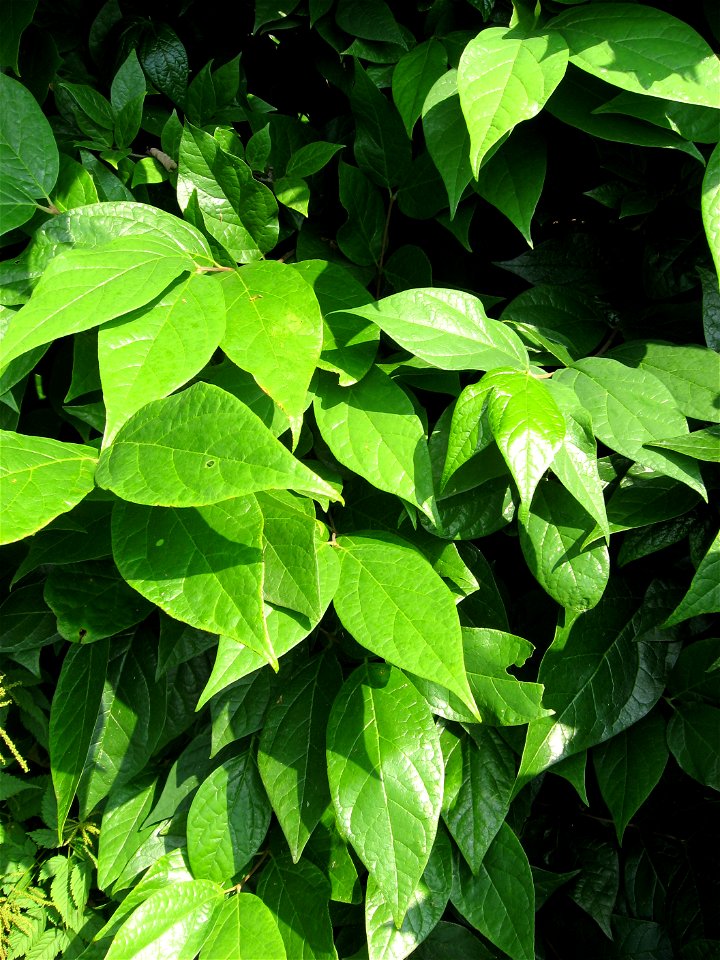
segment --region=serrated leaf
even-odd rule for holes
[[[548,482],[540,485],[533,499],[528,516],[520,517],[520,544],[528,567],[545,591],[567,610],[578,612],[589,610],[599,602],[608,582],[610,567],[608,548],[604,542],[596,542],[589,546],[584,546],[593,532],[594,522],[588,513],[568,491],[557,483]]]
[[[720,143],[714,149],[708,160],[702,185],[701,207],[703,222],[708,243],[715,264],[716,272],[720,277]]]
[[[340,550],[341,570],[340,582],[333,600],[336,611],[343,625],[364,647],[393,664],[420,676],[441,683],[456,694],[475,714],[476,710],[465,673],[460,625],[453,595],[422,554],[405,542],[389,534],[371,533],[341,537],[336,541]]]
[[[516,767],[514,754],[498,734],[490,728],[472,726],[466,731],[448,726],[441,731],[440,740],[445,766],[445,781],[442,809],[442,816],[460,851],[474,874],[478,873],[488,849],[508,813],[515,780]]]
[[[213,917],[212,925],[200,951],[200,960],[250,960],[265,955],[276,960],[285,960],[286,954],[284,944],[273,915],[262,900],[250,893],[243,892],[225,901]]]
[[[487,318],[481,301],[470,294],[456,290],[437,288],[422,288],[400,292],[370,305],[345,311],[372,321],[402,347],[428,363],[443,370],[487,370],[502,366],[525,370],[529,362],[526,350],[518,336],[498,321]]]
[[[488,850],[477,875],[473,875],[464,863],[460,863],[456,874],[451,900],[462,916],[467,920],[496,946],[515,960],[534,960],[534,885],[527,857],[519,841],[509,826],[503,822]]]
[[[371,874],[389,905],[396,925],[401,925],[417,885],[427,864],[437,829],[443,786],[442,752],[431,713],[420,695],[399,670],[386,664],[369,663],[356,670],[346,682],[335,700],[328,725],[328,776],[339,829],[351,843]]]
[[[412,897],[401,927],[397,928],[394,922],[391,909],[373,878],[369,877],[365,905],[365,924],[368,943],[368,955],[371,960],[403,960],[423,942],[434,928],[445,911],[452,885],[452,849],[446,831],[440,826],[427,865]]]
[[[225,275],[222,284],[227,309],[226,332],[221,345],[227,356],[235,363],[252,374],[261,388],[277,403],[291,421],[295,438],[298,434],[310,381],[319,359],[323,340],[323,327],[319,304],[312,288],[293,267],[273,261],[263,261]],[[286,363],[288,355],[292,356],[292,364]]]
[[[472,169],[476,177],[489,150],[518,123],[538,114],[564,75],[568,57],[567,47],[560,34],[554,32],[530,37],[519,36],[510,29],[493,27],[484,30],[465,47],[458,68],[458,85],[462,110],[470,133]]]
[[[644,444],[689,432],[685,417],[678,410],[672,395],[665,385],[651,372],[626,366],[616,360],[602,357],[590,357],[577,362],[573,368],[560,371],[555,375],[560,382],[573,388],[592,419],[593,429],[597,437],[618,453],[682,482],[706,498],[705,487],[696,462],[681,455],[647,448]]]
[[[681,622],[691,617],[709,613],[720,613],[720,531],[711,543],[696,572],[688,591],[679,604],[666,621],[666,626],[670,626]]]
[[[5,365],[33,348],[69,334],[86,330],[144,306],[160,294],[170,283],[184,272],[194,270],[195,262],[172,241],[160,236],[139,235],[135,236],[118,236],[95,249],[75,248],[61,252],[47,266],[28,303],[15,313],[0,342],[0,364]]]
[[[87,861],[84,860],[73,864],[70,876],[70,890],[75,906],[80,910],[84,909],[90,892],[92,880],[92,865]]]
[[[59,167],[58,149],[49,123],[32,94],[19,81],[0,73],[0,97],[4,106],[0,120],[0,156],[3,168],[3,186],[0,195],[0,233],[6,233],[23,224],[33,216],[37,207],[34,201],[48,197],[57,179]]]
[[[201,506],[263,490],[288,489],[338,500],[339,496],[332,487],[293,457],[246,405],[215,385],[197,383],[179,394],[149,403],[124,424],[110,447],[101,455],[95,481],[131,502],[167,506]]]
[[[565,436],[566,426],[563,415],[545,384],[528,373],[494,371],[483,378],[482,384],[491,388],[487,401],[488,423],[498,446],[513,475],[526,513],[542,475],[550,465]]]
[[[23,539],[45,526],[57,516],[70,510],[93,489],[98,452],[92,447],[35,436],[26,436],[8,431],[0,431],[2,458],[0,466],[0,501],[2,505],[2,521],[0,525],[0,542],[4,544]]]
[[[425,98],[434,84],[446,70],[447,62],[447,55],[441,42],[435,38],[430,38],[416,46],[399,60],[394,68],[392,76],[392,94],[395,105],[403,121],[408,137],[412,136],[413,128],[422,111]]]
[[[275,918],[288,956],[302,960],[339,960],[333,941],[333,932],[328,907],[329,883],[316,866],[302,860],[294,865],[289,857],[273,857],[260,876],[256,893]]]
[[[333,700],[342,682],[342,675],[335,657],[325,656],[314,658],[292,677],[269,712],[261,734],[258,751],[258,768],[271,804],[286,837],[294,862],[298,861],[304,847],[330,801],[327,779],[325,748],[326,728]]]
[[[433,519],[433,490],[431,465],[423,426],[411,401],[403,389],[377,367],[373,367],[360,381],[350,387],[341,387],[326,376],[317,387],[314,408],[316,420],[322,436],[339,462],[362,476],[377,488],[396,495],[420,508],[429,518]]]
[[[457,69],[442,73],[430,89],[422,104],[423,132],[428,150],[446,188],[449,203],[450,215],[453,219],[465,189],[472,179],[473,175],[469,157],[471,141],[463,116],[458,91]]]
[[[262,515],[256,499],[250,496],[196,509],[153,508],[122,502],[117,503],[113,515],[113,551],[120,572],[132,587],[171,616],[199,629],[226,635],[251,648],[270,662],[276,663],[263,615]]]
[[[530,721],[515,793],[531,778],[566,757],[611,738],[648,714],[663,692],[666,677],[676,657],[676,648],[662,634],[658,643],[651,632],[648,640],[642,637],[663,618],[662,610],[653,611],[648,623],[648,615],[632,597],[616,588],[610,588],[596,607],[576,618],[568,632],[560,632],[543,657],[537,679],[545,685],[544,704],[555,711],[556,716]]]
[[[546,26],[561,33],[569,45],[571,62],[583,70],[611,84],[634,93],[716,108],[720,100],[720,65],[710,46],[689,24],[661,10],[645,6],[641,9],[630,3],[595,3],[568,11],[550,21]]]
[[[716,790],[720,790],[720,752],[717,741],[717,732],[720,721],[720,709],[703,703],[693,703],[680,701],[674,704],[675,711],[669,722],[667,730],[667,744],[681,768],[690,776],[699,782]]]
[[[222,290],[216,278],[195,274],[191,274],[164,294],[152,305],[104,325],[98,335],[98,356],[106,414],[104,446],[111,442],[121,425],[148,402],[167,396],[183,385],[208,363],[221,340],[225,329]]]
[[[45,930],[33,943],[31,948],[24,954],[25,960],[54,960],[70,943],[70,936],[65,930],[55,927]]]
[[[58,837],[62,838],[62,830],[79,783],[101,700],[108,659],[109,646],[107,641],[101,641],[87,646],[71,646],[65,656],[53,698],[50,716],[49,746],[52,780],[58,804]]]
[[[654,711],[634,725],[596,748],[592,754],[595,771],[601,793],[614,821],[619,843],[621,843],[627,825],[658,783],[666,766],[668,750],[665,740],[666,723],[660,712]]]
[[[210,930],[215,913],[220,910],[223,902],[223,892],[217,884],[202,879],[179,882],[166,889],[157,890],[131,914],[116,933],[105,960],[164,960],[171,956],[175,960],[194,960]]]
[[[218,766],[201,785],[194,797],[188,813],[187,830],[188,855],[195,878],[212,880],[225,885],[248,863],[258,850],[266,835],[271,817],[270,804],[259,775],[255,758],[250,749]]]

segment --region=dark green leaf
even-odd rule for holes
[[[414,47],[411,51],[404,55],[394,68],[392,79],[392,93],[395,104],[402,118],[408,136],[412,136],[413,127],[422,112],[425,99],[433,85],[445,71],[447,64],[447,56],[441,43],[434,37]]]
[[[690,585],[689,590],[678,606],[667,619],[666,625],[670,626],[692,617],[707,613],[720,613],[720,532],[718,532],[701,562]]]
[[[720,723],[720,709],[706,704],[679,701],[674,704],[675,711],[668,725],[667,732],[667,740],[670,750],[680,766],[687,774],[700,782],[716,790],[720,790],[720,751],[717,734]]]

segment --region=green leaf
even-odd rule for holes
[[[330,802],[303,851],[303,856],[320,868],[330,881],[331,886],[330,899],[342,903],[360,903],[363,897],[356,864],[344,839],[338,831],[333,807]]]
[[[661,380],[672,395],[679,410],[688,417],[720,423],[720,401],[718,397],[718,385],[720,381],[720,356],[715,351],[697,344],[680,345],[642,341],[633,341],[612,350],[612,357],[631,367],[649,372]]]
[[[193,960],[202,946],[212,926],[214,916],[221,908],[223,893],[218,885],[209,881],[200,879],[176,883],[167,888],[156,891],[135,910],[119,929],[106,956],[106,960],[163,960],[171,956],[175,960]]]
[[[52,341],[59,337],[86,330],[143,306],[156,297],[179,275],[194,268],[194,261],[173,242],[161,236],[120,236],[95,249],[76,248],[58,254],[45,270],[29,302],[16,313],[8,325],[0,342],[0,362],[4,365],[35,347]]]
[[[497,444],[515,479],[526,514],[540,479],[552,462],[565,437],[566,429],[565,419],[545,383],[528,373],[497,371],[486,375],[482,382],[491,388],[488,398],[488,422]]]
[[[463,193],[473,177],[469,156],[470,150],[470,136],[464,121],[458,92],[457,69],[442,73],[428,92],[422,106],[423,131],[428,150],[446,188],[450,211],[450,216],[454,218]]]
[[[402,57],[394,68],[392,76],[392,94],[395,105],[403,121],[408,137],[412,136],[413,127],[421,114],[425,100],[432,87],[445,71],[447,66],[447,55],[441,42],[435,38],[430,38],[416,46]]]
[[[306,404],[306,395],[322,349],[323,329],[320,307],[311,286],[290,266],[272,260],[247,265],[242,270],[224,275],[222,284],[227,308],[226,333],[221,345],[227,356],[240,367],[251,373],[263,391],[271,397],[290,419],[296,441]],[[292,356],[292,363],[287,363],[288,356]]]
[[[418,692],[399,670],[386,664],[368,663],[358,668],[346,682],[335,700],[328,725],[327,748],[330,787],[340,830],[351,843],[373,878],[389,906],[396,925],[401,925],[419,881],[427,865],[437,828],[443,789],[443,766],[439,739],[430,711]]]
[[[97,458],[97,451],[88,446],[63,442],[43,437],[27,436],[7,431],[0,431],[0,445],[2,449],[2,460],[0,464],[0,500],[2,507],[0,542],[4,544],[24,539],[45,526],[56,517],[74,508],[93,489]]]
[[[256,760],[251,750],[247,749],[240,755],[229,760],[217,767],[201,785],[194,797],[188,814],[187,829],[188,852],[193,874],[197,879],[213,880],[225,885],[245,867],[258,850],[266,836],[271,816],[270,804],[258,772]]]
[[[465,47],[458,68],[458,85],[462,109],[471,138],[471,164],[476,178],[486,156],[493,146],[518,123],[536,116],[563,77],[567,65],[568,51],[563,38],[555,32],[529,37],[518,36],[513,30],[495,27],[484,30]]]
[[[593,918],[606,936],[611,939],[613,933],[611,922],[615,909],[619,886],[619,860],[617,851],[611,844],[599,840],[582,838],[579,843],[578,862],[582,864],[580,873],[569,892],[572,899]]]
[[[345,31],[353,36],[369,40],[380,41],[406,46],[406,39],[387,4],[381,0],[339,0],[336,17],[338,25]]]
[[[433,490],[431,465],[423,426],[410,399],[400,386],[377,367],[373,367],[359,382],[349,387],[342,387],[333,383],[329,377],[323,378],[318,385],[314,405],[315,417],[323,438],[338,461],[362,476],[377,488],[396,495],[416,506],[433,519]]]
[[[386,218],[382,197],[377,187],[357,168],[340,161],[339,166],[339,199],[349,218],[337,231],[337,243],[343,253],[356,264],[371,266],[378,263],[383,246],[383,237]]]
[[[350,102],[355,124],[354,155],[359,168],[382,186],[392,188],[402,181],[410,163],[411,157],[410,142],[398,113],[372,81],[356,58],[354,73],[354,83],[350,93]]]
[[[236,261],[242,263],[258,259],[275,246],[278,236],[277,204],[270,190],[263,184],[254,179],[250,166],[241,159],[223,151],[216,138],[186,121],[180,145],[177,189],[180,208],[186,211],[194,197],[206,228],[212,237],[220,243]]]
[[[210,708],[212,727],[212,747],[210,756],[214,757],[227,745],[236,741],[263,728],[265,718],[276,687],[277,675],[271,671],[259,669],[224,688],[217,696],[212,698]]]
[[[338,500],[339,496],[331,486],[294,458],[246,405],[219,388],[205,383],[198,383],[171,397],[150,402],[123,425],[112,444],[101,456],[96,477],[96,483],[133,502],[173,506],[201,506],[263,490],[288,489]]]
[[[59,173],[59,155],[51,127],[34,97],[21,83],[4,74],[0,74],[0,97],[3,107],[0,123],[0,160],[3,170],[3,185],[0,194],[0,234],[8,232],[28,221],[37,210],[36,199],[48,199]]]
[[[285,172],[287,176],[305,178],[313,175],[326,166],[335,154],[344,148],[343,144],[333,143],[325,141],[315,141],[301,147],[291,155]]]
[[[279,177],[273,182],[273,186],[276,199],[285,206],[300,213],[304,217],[309,217],[309,205],[311,197],[310,189],[306,181],[298,177]]]
[[[480,195],[504,214],[520,231],[528,244],[532,247],[531,222],[544,185],[547,162],[545,143],[531,127],[524,127],[514,133],[483,166],[478,176],[475,188]]]
[[[460,851],[474,874],[479,873],[484,858],[494,838],[507,816],[515,782],[516,766],[514,754],[498,734],[490,728],[473,726],[467,731],[446,727],[441,732],[440,740],[445,766],[445,781],[442,810],[442,816]]]
[[[200,951],[200,960],[253,960],[264,955],[277,960],[285,960],[286,954],[284,944],[274,917],[262,900],[250,893],[242,892],[226,900],[215,914],[210,931]]]
[[[52,191],[52,203],[59,211],[63,212],[69,209],[86,205],[99,203],[98,193],[92,178],[82,165],[63,154],[60,159],[60,169],[57,181]]]
[[[48,575],[45,588],[45,600],[57,618],[57,628],[60,635],[73,642],[90,643],[116,634],[142,621],[152,611],[152,606],[129,587],[110,558],[54,566]]]
[[[257,894],[274,917],[284,943],[287,956],[308,960],[339,960],[333,942],[333,932],[328,907],[329,883],[316,866],[303,860],[294,865],[289,857],[273,857],[264,869],[258,883]]]
[[[115,143],[118,148],[130,147],[138,134],[142,123],[143,105],[146,93],[146,80],[135,51],[132,50],[115,75],[111,85],[111,102],[115,118],[114,133]]]
[[[485,936],[488,940],[515,960],[534,960],[534,888],[531,870],[522,846],[509,826],[503,823],[491,844],[477,874],[473,875],[462,861],[456,874],[451,900],[461,915]]]
[[[702,560],[694,576],[688,591],[679,604],[666,621],[666,626],[671,626],[692,617],[704,614],[720,612],[720,532],[718,532]]]
[[[591,3],[565,12],[548,23],[546,27],[558,31],[568,43],[571,62],[583,70],[611,84],[634,93],[716,108],[720,99],[720,66],[710,46],[689,24],[655,8],[627,3]]]
[[[599,787],[604,800],[614,820],[619,844],[629,822],[651,793],[661,778],[667,762],[668,750],[665,740],[665,720],[658,711],[654,711],[640,721],[596,748],[592,755]]]
[[[120,878],[146,840],[152,836],[155,828],[145,822],[153,805],[158,783],[153,774],[145,774],[126,784],[118,787],[112,791],[104,807],[98,846],[98,886],[102,889],[107,889]]]
[[[608,548],[604,542],[597,542],[590,546],[584,546],[592,534],[594,523],[587,511],[560,484],[549,482],[540,485],[534,497],[527,517],[520,517],[520,544],[528,567],[545,591],[567,610],[581,612],[591,609],[600,601],[608,582],[610,567]]]
[[[717,273],[720,277],[720,144],[718,144],[713,151],[708,160],[702,185],[702,191],[701,208],[706,237],[715,265]]]
[[[9,0],[3,12],[4,23],[3,36],[0,42],[0,66],[11,67],[17,76],[19,76],[18,57],[20,41],[25,29],[32,21],[37,4],[37,0]]]
[[[572,356],[577,359],[592,352],[600,343],[607,331],[604,312],[597,300],[586,293],[571,286],[558,286],[541,284],[524,291],[514,298],[503,311],[500,318],[502,322],[522,325],[524,330],[529,327],[566,345]]]
[[[545,685],[544,704],[555,711],[556,716],[530,721],[515,793],[530,779],[566,757],[609,739],[643,718],[652,708],[664,690],[666,677],[676,657],[676,648],[661,634],[659,643],[651,632],[648,639],[642,638],[663,616],[662,610],[654,611],[650,623],[647,615],[630,596],[611,586],[596,607],[576,618],[569,630],[560,632],[544,655],[537,678]]]
[[[50,716],[49,747],[52,780],[57,802],[58,837],[62,840],[62,830],[79,783],[92,737],[103,691],[110,647],[105,640],[88,646],[71,646],[66,654],[54,694]]]
[[[414,957],[418,960],[493,960],[494,956],[468,928],[455,923],[441,921],[415,952]]]
[[[263,514],[264,559],[265,567],[263,590],[265,600],[272,604],[300,612],[315,622],[322,616],[317,555],[318,539],[322,529],[316,520],[313,502],[286,492],[258,493],[258,502]]]
[[[209,362],[224,333],[224,307],[222,290],[216,278],[192,273],[164,293],[155,303],[104,325],[98,333],[98,356],[106,413],[105,446],[112,441],[120,427],[136,412],[149,402],[169,395],[187,382]]]
[[[110,792],[113,786],[125,783],[145,768],[152,754],[160,734],[166,711],[167,686],[164,678],[160,683],[155,681],[156,655],[146,633],[138,631],[130,644],[123,645],[110,659],[94,732],[78,788],[81,815],[84,819]]]
[[[370,305],[355,308],[347,312],[371,320],[402,347],[428,363],[443,370],[489,370],[502,365],[524,370],[529,362],[526,350],[519,338],[503,324],[487,317],[481,301],[470,294],[456,290],[437,288],[423,288],[400,292]]]
[[[333,700],[342,683],[342,672],[333,656],[316,657],[307,664],[284,686],[282,694],[271,708],[263,727],[258,750],[258,765],[260,774],[274,811],[289,845],[294,863],[298,862],[304,847],[317,825],[330,800],[325,753],[326,728]]]
[[[273,664],[277,663],[263,615],[262,515],[256,500],[250,496],[196,509],[153,508],[122,502],[116,505],[113,515],[113,553],[121,574],[132,587],[171,616],[200,629],[229,636],[252,649]]]
[[[370,532],[362,535],[344,536],[337,539],[341,562],[341,577],[333,602],[342,624],[362,646],[395,665],[427,679],[440,683],[453,691],[475,715],[476,709],[465,672],[461,631],[453,594],[419,551],[393,535]]]
[[[720,462],[720,426],[714,426],[677,437],[651,443],[649,446],[671,450],[693,458],[693,459],[715,463]]]
[[[611,448],[646,467],[659,471],[685,484],[706,498],[705,488],[697,464],[690,459],[677,454],[648,449],[642,444],[688,433],[687,422],[676,406],[673,396],[664,384],[650,371],[628,367],[614,359],[602,357],[590,357],[577,362],[574,368],[560,371],[555,376],[560,382],[573,388],[592,419],[593,429],[597,437]]]
[[[717,741],[717,733],[720,722],[720,709],[706,704],[680,701],[674,704],[675,711],[668,725],[667,740],[670,750],[680,766],[687,774],[699,782],[716,790],[720,790],[720,752]]]
[[[714,700],[720,699],[717,691],[718,671],[720,671],[720,638],[709,638],[694,642],[682,650],[668,681],[668,691],[674,697],[691,695],[687,699],[693,699],[698,696]]]
[[[682,516],[699,504],[699,495],[686,486],[660,473],[650,471],[638,464],[633,464],[614,488],[607,505],[608,520],[611,532],[615,532],[640,527]]]
[[[412,897],[401,927],[397,928],[394,922],[391,908],[373,877],[369,877],[365,905],[365,922],[370,960],[404,960],[429,934],[435,927],[445,911],[452,885],[452,848],[446,833],[440,826],[426,867]]]

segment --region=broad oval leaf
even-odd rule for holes
[[[105,960],[166,960],[169,956],[176,960],[194,960],[210,930],[214,913],[220,909],[223,901],[223,893],[220,885],[202,879],[181,882],[155,892],[132,913],[116,933]]]
[[[460,624],[453,594],[421,553],[404,541],[390,534],[368,532],[362,535],[342,536],[337,539],[341,563],[340,582],[333,599],[335,609],[343,625],[364,647],[393,664],[420,676],[442,684],[452,691],[476,714],[476,709],[465,673]]]
[[[465,47],[458,68],[458,85],[462,110],[470,133],[472,170],[477,178],[484,159],[493,146],[517,124],[538,114],[564,75],[568,59],[568,49],[560,34],[553,32],[538,36],[524,37],[516,35],[513,30],[493,27],[484,30]]]
[[[117,503],[113,513],[113,553],[120,572],[132,587],[171,616],[199,629],[226,635],[247,646],[273,664],[277,662],[266,628],[263,612],[262,514],[254,497],[245,497],[198,509],[153,508],[124,502]]]
[[[213,881],[226,885],[245,867],[258,850],[266,835],[271,817],[271,808],[259,775],[255,758],[251,750],[247,750],[217,767],[201,785],[194,797],[188,813],[187,828],[188,854],[194,877]]]
[[[323,438],[338,461],[366,479],[376,488],[396,495],[416,506],[433,520],[433,494],[432,471],[424,428],[412,402],[403,389],[375,365],[360,381],[350,387],[342,387],[332,382],[331,377],[324,377],[317,389],[314,405],[315,417]]]
[[[529,364],[527,352],[519,337],[503,324],[487,317],[482,303],[477,297],[461,291],[439,288],[419,288],[398,293],[372,304],[347,311],[372,321],[402,347],[433,366],[446,370],[488,370],[502,366],[525,370]]]
[[[327,739],[328,776],[339,829],[350,842],[370,872],[390,907],[395,924],[400,926],[428,861],[437,829],[443,790],[443,766],[439,738],[430,711],[420,694],[399,670],[386,664],[368,663],[357,669],[346,682],[335,700],[328,724]]]
[[[534,960],[534,930],[535,896],[532,875],[525,851],[510,827],[504,822],[491,843],[477,874],[473,875],[465,863],[460,863],[450,900],[462,916],[467,920],[496,946],[514,960]]]
[[[268,489],[289,489],[339,500],[335,490],[292,455],[245,404],[212,384],[197,383],[177,395],[149,403],[124,424],[112,444],[101,456],[95,481],[131,502],[167,506],[202,506]]]
[[[109,444],[122,424],[147,403],[165,397],[186,383],[209,362],[224,333],[224,307],[222,290],[216,277],[193,273],[167,291],[154,304],[104,325],[98,333],[98,357],[106,414],[106,424],[103,445]]]
[[[260,387],[273,399],[289,418],[296,438],[306,405],[306,395],[321,352],[323,341],[323,326],[319,303],[310,284],[291,266],[270,260],[248,265],[223,277],[222,284],[227,309],[226,330],[221,346],[228,357],[241,368],[251,373]]]
[[[2,457],[0,464],[0,502],[2,506],[2,518],[0,522],[0,543],[5,544],[24,539],[48,524],[51,520],[75,507],[93,488],[97,462],[97,451],[92,447],[60,441],[43,437],[29,436],[2,430],[0,434],[0,446]]]
[[[583,70],[605,81],[630,92],[681,102],[717,108],[720,98],[720,62],[708,43],[687,23],[663,11],[644,4],[640,7],[630,3],[599,3],[595,2],[565,12],[548,23],[547,27],[561,33],[569,45],[571,62]]]
[[[254,960],[266,956],[278,960],[285,960],[286,954],[284,944],[273,915],[261,899],[250,893],[242,892],[226,900],[215,914],[208,934],[200,951],[200,960]]]

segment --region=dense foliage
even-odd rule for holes
[[[295,0],[226,6],[196,1],[163,5],[4,0],[0,41],[0,276],[1,580],[0,958],[143,960],[327,958],[386,960],[717,959],[720,955],[718,796],[720,773],[720,546],[717,503],[720,453],[720,71],[715,3],[490,0]]]

